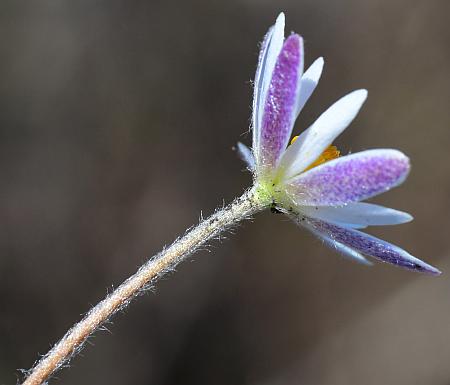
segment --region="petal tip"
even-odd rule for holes
[[[409,258],[409,266],[402,266],[418,272],[427,274],[435,276],[439,276],[443,273],[438,269],[431,265],[421,260],[406,253],[406,254]]]
[[[295,51],[298,56],[300,57],[299,64],[302,67],[301,72],[303,72],[303,38],[299,35],[295,33],[293,33],[288,37],[287,37],[284,43],[283,48],[284,51]],[[299,81],[301,77],[301,73],[300,72],[300,76]]]
[[[242,143],[238,141],[236,145],[233,149],[238,152],[237,153],[240,159],[246,163],[247,167],[248,170],[252,172],[255,170],[255,159],[252,150]]]
[[[314,79],[316,82],[319,79],[322,73],[324,65],[324,59],[323,57],[319,57],[314,61],[305,73],[306,77]]]
[[[425,264],[421,266],[418,266],[418,270],[424,273],[426,273],[434,276],[438,276],[442,274],[442,272],[438,269],[430,265],[426,264]]]
[[[280,12],[277,17],[275,24],[278,27],[282,27],[284,30],[285,20],[285,16],[284,12]]]
[[[362,105],[366,100],[368,96],[368,90],[366,89],[359,89],[354,91],[349,95],[352,95],[356,104],[356,101]]]
[[[385,153],[392,159],[394,159],[397,164],[398,167],[402,170],[404,175],[403,178],[400,183],[406,178],[409,173],[411,166],[410,158],[402,152],[398,150],[394,149],[392,149]]]
[[[320,78],[323,70],[324,64],[324,59],[323,57],[319,57],[314,61],[305,73],[305,77],[312,79],[317,83]]]
[[[412,221],[413,221],[414,217],[410,214],[408,213],[404,213],[402,220],[404,220],[400,223],[408,223]]]
[[[286,38],[285,44],[289,42],[291,44],[295,44],[299,46],[300,48],[303,44],[303,37],[298,34],[294,32],[295,33],[291,33],[287,39]]]
[[[433,273],[432,271],[432,275],[436,276],[440,276],[442,273],[440,270],[436,269],[435,269]]]

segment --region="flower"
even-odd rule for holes
[[[412,221],[410,214],[373,204],[361,202],[401,184],[406,178],[410,168],[409,159],[400,151],[392,149],[374,149],[348,155],[342,157],[332,142],[355,118],[367,97],[367,91],[363,89],[354,91],[338,100],[330,107],[306,130],[289,142],[296,119],[317,85],[324,65],[323,58],[318,58],[303,74],[303,39],[295,33],[284,39],[285,14],[281,13],[266,35],[262,43],[254,84],[254,94],[252,120],[253,141],[252,150],[238,142],[238,151],[252,172],[259,199],[265,200],[274,211],[283,212],[298,224],[307,229],[345,256],[363,263],[371,264],[363,255],[412,270],[438,275],[440,271],[398,247],[358,230],[373,225],[393,225]]]

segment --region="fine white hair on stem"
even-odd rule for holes
[[[32,369],[28,371],[28,375],[22,385],[37,385],[45,383],[56,371],[68,363],[72,357],[79,353],[83,345],[94,332],[105,327],[105,323],[109,322],[112,316],[124,308],[137,296],[142,294],[147,290],[162,276],[168,272],[173,271],[178,264],[211,240],[219,237],[222,232],[231,228],[240,222],[265,208],[255,196],[255,192],[252,188],[230,204],[212,215],[194,227],[168,247],[142,265],[137,272],[125,281],[88,312],[80,322],[76,323],[50,351],[38,361]]]

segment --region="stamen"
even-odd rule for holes
[[[337,158],[340,156],[340,152],[335,145],[330,145],[309,167],[305,169],[305,171],[309,170],[317,166],[326,162]],[[299,136],[294,136],[291,141],[290,144],[292,145],[297,140]]]

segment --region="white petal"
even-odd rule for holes
[[[243,160],[246,163],[248,170],[253,172],[255,168],[255,160],[251,150],[246,146],[240,142],[238,142],[236,147],[238,155],[242,161]]]
[[[336,224],[341,226],[353,228],[364,228],[368,226],[381,225],[393,225],[405,223],[410,221],[414,218],[410,214],[382,206],[368,203],[352,203],[339,207],[320,207],[304,206],[299,209],[307,216],[322,220],[323,221]]]
[[[252,119],[252,133],[253,135],[252,146],[255,151],[259,146],[259,140],[260,136],[261,124],[259,120],[260,108],[262,108],[260,100],[261,95],[262,81],[262,77],[263,69],[267,60],[267,52],[268,46],[272,38],[273,32],[274,27],[272,26],[266,34],[261,45],[261,49],[259,55],[257,68],[254,81],[254,94],[253,98]]]
[[[324,60],[321,56],[320,58],[316,59],[303,75],[301,79],[300,89],[300,93],[298,98],[296,107],[295,116],[297,117],[308,100],[316,87],[318,83],[321,76],[324,64]]]
[[[265,38],[259,60],[257,71],[255,76],[254,93],[252,122],[253,128],[253,142],[252,146],[254,151],[259,147],[259,141],[262,117],[264,109],[264,105],[272,75],[277,59],[279,53],[282,47],[284,39],[284,34],[285,18],[284,13],[280,13],[274,26],[270,29]]]
[[[346,258],[365,265],[370,266],[374,264],[366,259],[362,254],[351,248],[343,244],[336,241],[323,232],[319,232],[306,221],[302,221],[301,218],[295,216],[289,213],[289,217],[296,223],[300,226],[305,228],[308,230],[320,239],[329,247],[335,250],[339,253]]]
[[[285,171],[285,179],[291,178],[305,170],[309,165],[313,163],[334,140],[338,135],[342,133],[356,116],[367,97],[367,91],[363,89],[354,91],[338,100],[330,107],[298,138],[294,144],[288,147],[281,161],[281,166]]]

